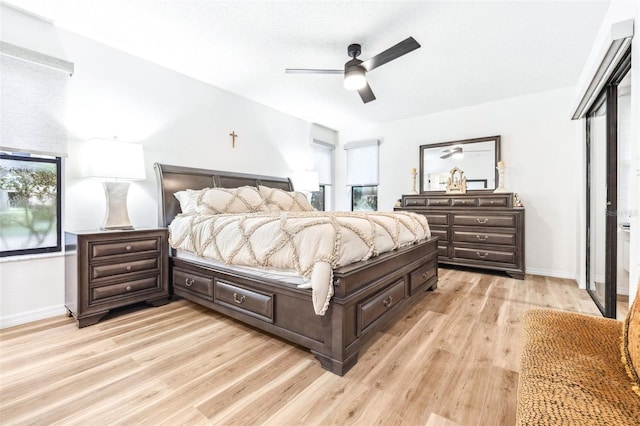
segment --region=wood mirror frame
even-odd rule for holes
[[[496,188],[498,181],[497,163],[500,159],[500,136],[486,137],[430,144],[420,145],[419,149],[420,155],[420,170],[419,174],[420,184],[420,193],[439,191],[445,191],[446,185],[446,178],[453,167],[458,167],[464,171],[467,178],[468,190],[483,189],[492,190]],[[461,146],[463,153],[478,153],[488,151],[487,155],[481,154],[473,154],[467,157],[466,166],[461,159],[453,159],[452,152],[440,166],[433,166],[425,163],[425,159],[440,154],[447,155],[446,150]],[[433,189],[433,185],[427,185],[428,181],[426,176],[436,174],[444,176],[445,184],[442,188]],[[468,161],[473,160],[474,156],[478,163],[478,169],[473,171],[473,164]],[[484,184],[484,188],[473,188],[474,183]],[[469,149],[475,147],[482,148],[478,150]],[[478,158],[479,155],[487,158]],[[490,150],[494,150],[491,156]]]

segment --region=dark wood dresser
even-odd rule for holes
[[[168,230],[163,228],[154,229],[105,231],[65,232],[65,305],[69,314],[75,317],[79,328],[97,323],[105,315],[112,309],[144,301],[154,305],[166,304],[169,298],[168,275]]]
[[[504,271],[513,278],[524,279],[525,268],[524,219],[524,207],[513,207],[513,193],[494,193],[490,190],[478,190],[460,194],[446,194],[442,192],[433,192],[402,196],[401,206],[394,209],[417,212],[426,215],[433,236],[439,237],[438,246],[438,264],[458,265]]]

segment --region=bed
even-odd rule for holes
[[[199,304],[235,319],[309,349],[325,369],[341,376],[356,364],[360,349],[375,336],[376,332],[393,322],[429,290],[437,288],[437,237],[428,239],[358,262],[333,269],[331,279],[333,295],[323,315],[317,315],[312,302],[312,290],[274,274],[261,274],[249,269],[218,262],[206,262],[196,256],[184,256],[172,248],[170,255],[170,286],[172,294]],[[174,196],[175,192],[207,188],[237,188],[246,186],[275,188],[287,191],[294,191],[290,179],[284,178],[210,170],[154,163],[159,185],[159,220],[161,226],[168,227],[181,212],[180,204]]]

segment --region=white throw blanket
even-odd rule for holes
[[[430,230],[425,216],[409,212],[259,212],[247,214],[221,214],[217,215],[179,214],[170,225],[170,243],[173,248],[186,250],[203,257],[215,259],[229,264],[290,270],[311,279],[314,310],[317,315],[324,315],[333,292],[333,269],[369,258],[430,237]]]

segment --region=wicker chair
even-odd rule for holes
[[[640,425],[640,382],[638,375],[640,364],[640,295],[635,300],[624,322],[574,313],[540,309],[533,309],[526,312],[523,318],[522,352],[517,399],[517,425]]]

